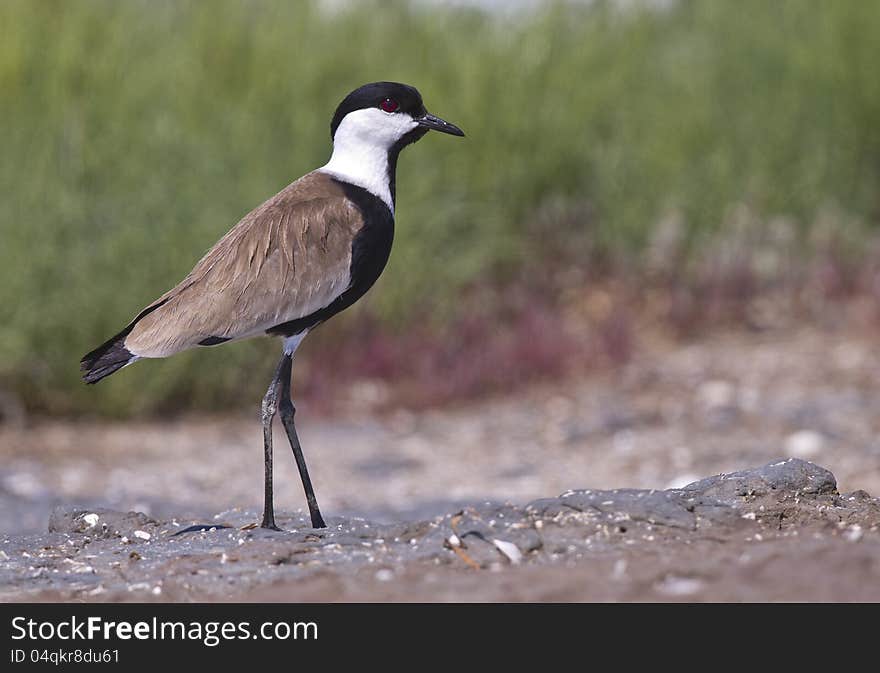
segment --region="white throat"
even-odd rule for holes
[[[354,111],[345,116],[336,131],[332,155],[328,163],[319,170],[352,184],[362,187],[382,200],[393,213],[394,205],[390,187],[389,166],[389,150],[404,135],[418,126],[411,116],[404,114],[389,114],[375,108]]]

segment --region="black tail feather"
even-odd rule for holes
[[[137,357],[125,348],[124,341],[139,320],[166,303],[168,299],[166,298],[146,308],[127,326],[123,330],[83,357],[81,363],[82,379],[89,384],[93,384],[110,375],[132,362]]]
[[[132,329],[129,327],[83,357],[81,361],[82,379],[89,384],[94,384],[130,363],[136,357],[123,346],[125,338]]]

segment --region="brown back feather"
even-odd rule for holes
[[[125,347],[134,354],[143,357],[164,357],[197,345],[206,338],[239,339],[258,334],[275,325],[307,315],[329,304],[349,286],[352,241],[363,225],[361,213],[345,196],[341,187],[325,174],[313,171],[290,185],[247,215],[220,240],[197,264],[183,281],[150,305],[164,304],[138,320],[125,340]]]

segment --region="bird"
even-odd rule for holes
[[[325,528],[294,423],[296,409],[291,398],[292,358],[304,338],[318,326],[356,302],[371,288],[386,266],[393,243],[397,163],[400,152],[432,131],[463,137],[461,128],[428,112],[416,87],[396,82],[384,81],[365,84],[346,95],[337,107],[329,125],[333,151],[327,164],[302,176],[247,214],[198,261],[190,273],[177,285],[141,310],[125,328],[80,359],[83,381],[92,385],[140,359],[163,358],[197,347],[210,347],[259,336],[281,337],[282,354],[261,405],[264,454],[264,503],[261,528],[278,530],[274,514],[272,421],[279,414],[297,463],[313,528]]]

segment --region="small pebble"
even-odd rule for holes
[[[655,586],[659,592],[671,596],[682,596],[691,595],[698,592],[706,585],[702,579],[670,576]]]
[[[853,543],[857,542],[863,538],[864,532],[861,526],[857,524],[855,524],[848,529],[843,535],[846,540]]]
[[[785,441],[785,451],[788,456],[798,458],[807,459],[816,456],[822,450],[824,443],[822,435],[814,431],[808,430],[800,430],[789,435]]]
[[[736,396],[736,388],[730,383],[723,380],[711,380],[705,382],[700,385],[697,391],[697,397],[700,404],[706,409],[711,410],[732,406],[734,404]]]

